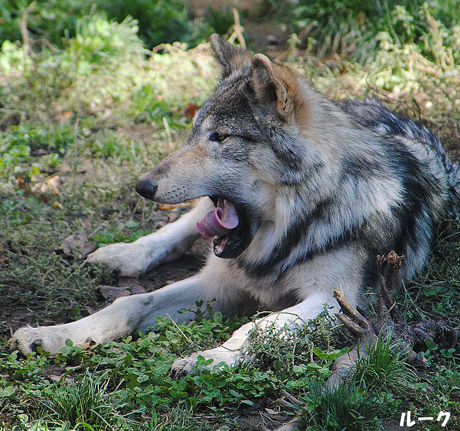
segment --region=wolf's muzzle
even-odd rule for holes
[[[153,200],[158,187],[157,185],[153,183],[149,180],[144,180],[140,179],[137,183],[135,188],[138,193],[143,197],[147,199]]]

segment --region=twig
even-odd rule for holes
[[[232,26],[233,32],[229,39],[229,42],[233,43],[237,38],[240,44],[243,49],[246,49],[246,45],[245,40],[243,35],[244,31],[244,27],[240,24],[239,14],[236,8],[233,8],[232,12],[233,12],[234,21],[235,21],[234,25]]]
[[[26,56],[30,55],[30,56],[34,57],[33,53],[31,49],[30,39],[28,35],[27,22],[27,18],[28,16],[33,10],[36,6],[36,1],[33,1],[26,9],[23,14],[21,19],[20,26],[20,31],[23,41],[24,51]]]
[[[187,336],[180,328],[177,324],[168,313],[167,316],[178,330],[181,334],[192,347],[194,344],[192,340],[188,337]]]
[[[400,270],[401,264],[405,256],[399,256],[392,250],[387,256],[377,256],[377,270],[380,283],[380,292],[378,303],[378,314],[380,318],[384,318],[385,314],[389,313],[393,319],[394,323],[405,326],[405,322],[400,313],[399,309],[393,296]],[[387,266],[387,274],[384,274],[384,270],[383,267],[386,262]]]
[[[164,115],[163,118],[163,122],[167,136],[168,140],[169,147],[172,148],[174,147],[173,140],[172,142],[172,137],[168,122],[166,117]]]
[[[282,390],[280,391],[281,395],[282,395],[294,404],[298,406],[305,406],[305,403],[299,400],[291,394],[285,390]]]
[[[357,312],[355,308],[348,303],[345,299],[342,288],[339,290],[334,290],[334,297],[339,304],[343,314],[339,314],[335,315],[350,329],[353,328],[352,332],[356,335],[363,334],[364,332],[368,332],[373,331],[372,325],[361,314]]]
[[[296,418],[281,426],[281,427],[276,429],[276,431],[293,431],[298,430],[300,425],[299,420],[300,419]]]

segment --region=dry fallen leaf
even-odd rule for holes
[[[70,111],[65,111],[55,116],[54,119],[57,121],[66,121],[71,119],[74,115],[74,113]]]
[[[84,259],[89,254],[97,249],[97,243],[92,241],[87,241],[87,234],[83,229],[83,231],[75,233],[69,236],[63,240],[59,247],[55,248],[54,252],[59,255],[62,255],[66,258],[72,260],[75,258]]]
[[[200,106],[199,106],[195,104],[190,104],[186,106],[183,112],[183,116],[190,118],[193,118],[198,110],[200,109]]]
[[[111,302],[115,301],[115,299],[126,296],[130,296],[131,292],[127,288],[115,286],[100,285],[96,288],[103,297],[103,298],[109,302]]]
[[[135,294],[146,293],[146,289],[140,284],[138,282],[136,279],[137,278],[120,276],[118,280],[118,286],[121,287],[129,289],[131,293],[131,294]]]
[[[118,286],[111,286],[101,285],[96,288],[100,293],[107,301],[112,302],[116,299],[120,297],[128,296],[134,294],[145,293],[146,289],[136,281],[136,279],[128,277],[120,277],[119,281]]]
[[[31,191],[34,193],[51,193],[60,196],[59,186],[61,185],[61,181],[59,175],[56,173],[48,177],[38,174],[33,174],[31,178]]]

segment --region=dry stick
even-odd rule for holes
[[[337,312],[336,316],[352,334],[355,337],[359,337],[363,335],[365,331],[364,331],[362,327],[343,314],[338,314]]]
[[[361,328],[358,333],[362,334],[365,331],[372,331],[372,327],[369,322],[348,303],[345,299],[342,288],[341,290],[334,290],[334,297],[340,306],[342,310],[343,315],[337,314],[335,315],[345,324],[341,317],[345,317],[346,321],[350,323],[354,328]]]
[[[168,313],[167,316],[178,330],[181,334],[192,347],[194,344],[192,340],[188,337],[187,336],[180,328],[177,324]]]
[[[378,316],[382,319],[389,313],[396,325],[405,325],[405,322],[400,313],[396,302],[393,297],[393,295],[400,270],[401,264],[405,256],[399,256],[392,250],[387,256],[377,256],[377,268],[380,285],[381,294],[379,295],[378,306]],[[383,273],[383,265],[387,262],[388,272],[386,278]]]
[[[167,136],[168,140],[168,144],[170,148],[174,148],[174,144],[172,140],[172,137],[168,122],[166,117],[164,115],[163,120],[163,122]]]
[[[276,431],[294,431],[299,429],[299,421],[297,418],[292,420],[291,421],[284,425],[279,428],[276,429]]]
[[[305,406],[305,403],[301,401],[285,390],[284,389],[280,391],[281,395],[288,399],[292,403],[298,406]]]
[[[30,56],[34,57],[33,53],[31,49],[30,39],[28,35],[27,22],[27,18],[30,13],[36,6],[36,1],[33,1],[26,9],[23,14],[21,19],[20,26],[20,31],[23,41],[24,51],[26,56]]]
[[[233,28],[233,34],[229,37],[229,42],[233,43],[237,38],[240,44],[243,49],[246,49],[246,45],[245,40],[243,35],[244,31],[244,27],[240,24],[239,14],[236,8],[232,8],[234,9],[232,10],[235,23],[232,28]]]

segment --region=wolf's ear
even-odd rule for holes
[[[216,59],[221,67],[223,78],[227,77],[234,71],[249,63],[252,56],[250,52],[235,46],[230,43],[217,34],[213,34],[210,39],[211,45],[214,51]]]
[[[296,97],[296,90],[298,86],[297,80],[292,72],[286,68],[275,64],[263,54],[257,54],[253,56],[251,65],[252,73],[252,77],[255,94],[257,99],[264,104],[275,109],[278,115],[287,120],[293,112]]]

